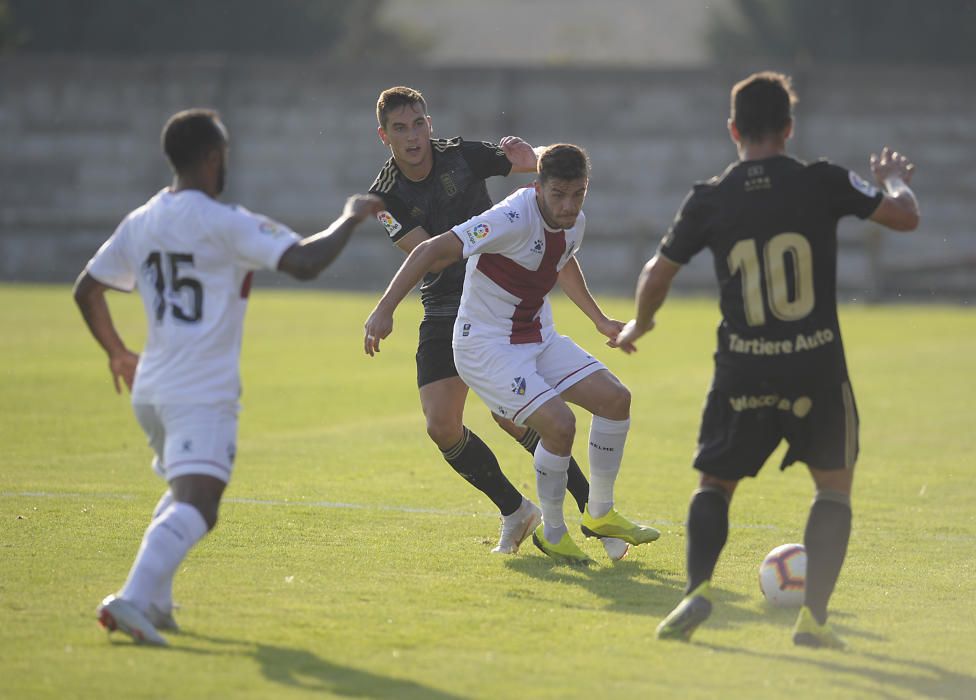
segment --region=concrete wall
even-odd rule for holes
[[[515,133],[536,144],[570,140],[588,148],[595,168],[587,208],[590,237],[580,257],[595,290],[630,292],[641,264],[650,255],[692,182],[720,172],[735,155],[725,130],[729,88],[747,69],[648,71],[644,70],[363,68],[316,63],[216,58],[114,61],[91,59],[21,57],[0,59],[0,280],[69,281],[125,214],[168,183],[169,174],[158,145],[159,130],[169,113],[192,105],[220,108],[232,135],[231,173],[225,198],[277,218],[306,234],[321,229],[337,215],[347,194],[366,190],[388,155],[376,138],[373,111],[378,91],[393,84],[410,84],[425,91],[438,135],[494,140]],[[886,142],[911,155],[919,165],[915,185],[923,207],[923,229],[912,235],[886,234],[879,247],[870,245],[870,226],[855,221],[844,223],[840,285],[849,296],[913,294],[971,296],[976,287],[976,231],[971,200],[976,193],[976,138],[972,124],[976,98],[971,74],[941,69],[909,71],[845,67],[793,73],[801,99],[793,151],[802,158],[828,157],[868,175],[867,156]],[[381,289],[402,259],[377,224],[364,224],[341,260],[318,281],[319,286]],[[678,277],[684,288],[710,285],[710,261],[705,254]],[[491,181],[496,199],[528,179],[521,177]]]

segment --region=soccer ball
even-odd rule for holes
[[[806,550],[802,544],[783,544],[770,551],[763,561],[759,569],[759,586],[766,600],[772,605],[778,607],[799,607],[803,604],[807,562]]]

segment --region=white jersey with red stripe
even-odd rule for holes
[[[289,228],[240,207],[223,204],[196,190],[172,192],[165,188],[142,206],[130,213],[87,265],[86,271],[99,282],[122,291],[139,290],[148,320],[148,337],[138,365],[132,395],[133,403],[167,404],[212,403],[238,399],[240,394],[239,363],[243,324],[252,271],[264,268],[275,269],[283,253],[300,238]]]
[[[552,231],[546,226],[536,200],[536,189],[526,188],[517,191],[485,212],[453,228],[453,233],[462,241],[464,257],[468,259],[464,284],[453,340],[455,347],[490,342],[517,344],[540,343],[554,333],[553,319],[548,294],[556,284],[559,272],[580,247],[585,227],[585,217],[581,211],[574,226],[564,230]]]

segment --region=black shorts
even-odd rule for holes
[[[453,338],[454,318],[425,319],[420,323],[418,347],[416,357],[418,388],[434,382],[442,379],[459,376],[454,363],[452,342]]]
[[[756,476],[770,455],[784,438],[790,446],[779,468],[783,469],[798,460],[815,469],[830,470],[853,468],[858,454],[858,415],[849,380],[827,382],[804,391],[775,389],[768,387],[752,392],[732,393],[711,388],[704,409],[694,467],[705,474],[724,480],[737,480],[747,476]]]

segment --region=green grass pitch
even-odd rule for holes
[[[490,556],[499,525],[489,503],[449,470],[426,437],[413,378],[418,301],[408,300],[398,314],[396,331],[373,360],[362,354],[361,328],[376,295],[255,290],[245,327],[239,457],[218,527],[188,558],[175,581],[182,635],[170,635],[171,649],[142,648],[97,627],[93,612],[99,600],[122,584],[162,485],[149,469],[150,455],[125,397],[114,395],[104,357],[85,329],[66,288],[3,285],[0,293],[0,698],[588,698],[976,698],[976,510],[973,506],[976,315],[968,306],[844,306],[841,320],[862,423],[852,543],[833,603],[833,623],[853,646],[849,653],[795,649],[789,641],[794,613],[766,608],[757,587],[757,566],[768,549],[800,539],[813,489],[802,465],[780,474],[771,462],[758,478],[742,485],[732,506],[730,539],[715,576],[717,610],[690,644],[657,642],[653,628],[680,598],[684,561],[683,519],[695,479],[689,464],[710,369],[717,309],[713,300],[672,299],[633,358],[604,347],[588,322],[563,299],[556,301],[557,326],[602,358],[634,392],[632,428],[616,493],[622,512],[660,527],[663,538],[611,566],[595,541],[582,544],[599,562],[590,572],[554,566],[528,543],[516,557]],[[535,496],[530,457],[494,426],[484,406],[472,395],[466,421],[492,446],[514,483]],[[137,347],[145,333],[141,307],[133,296],[109,296],[123,334]],[[606,299],[607,311],[629,319],[630,300]]]

